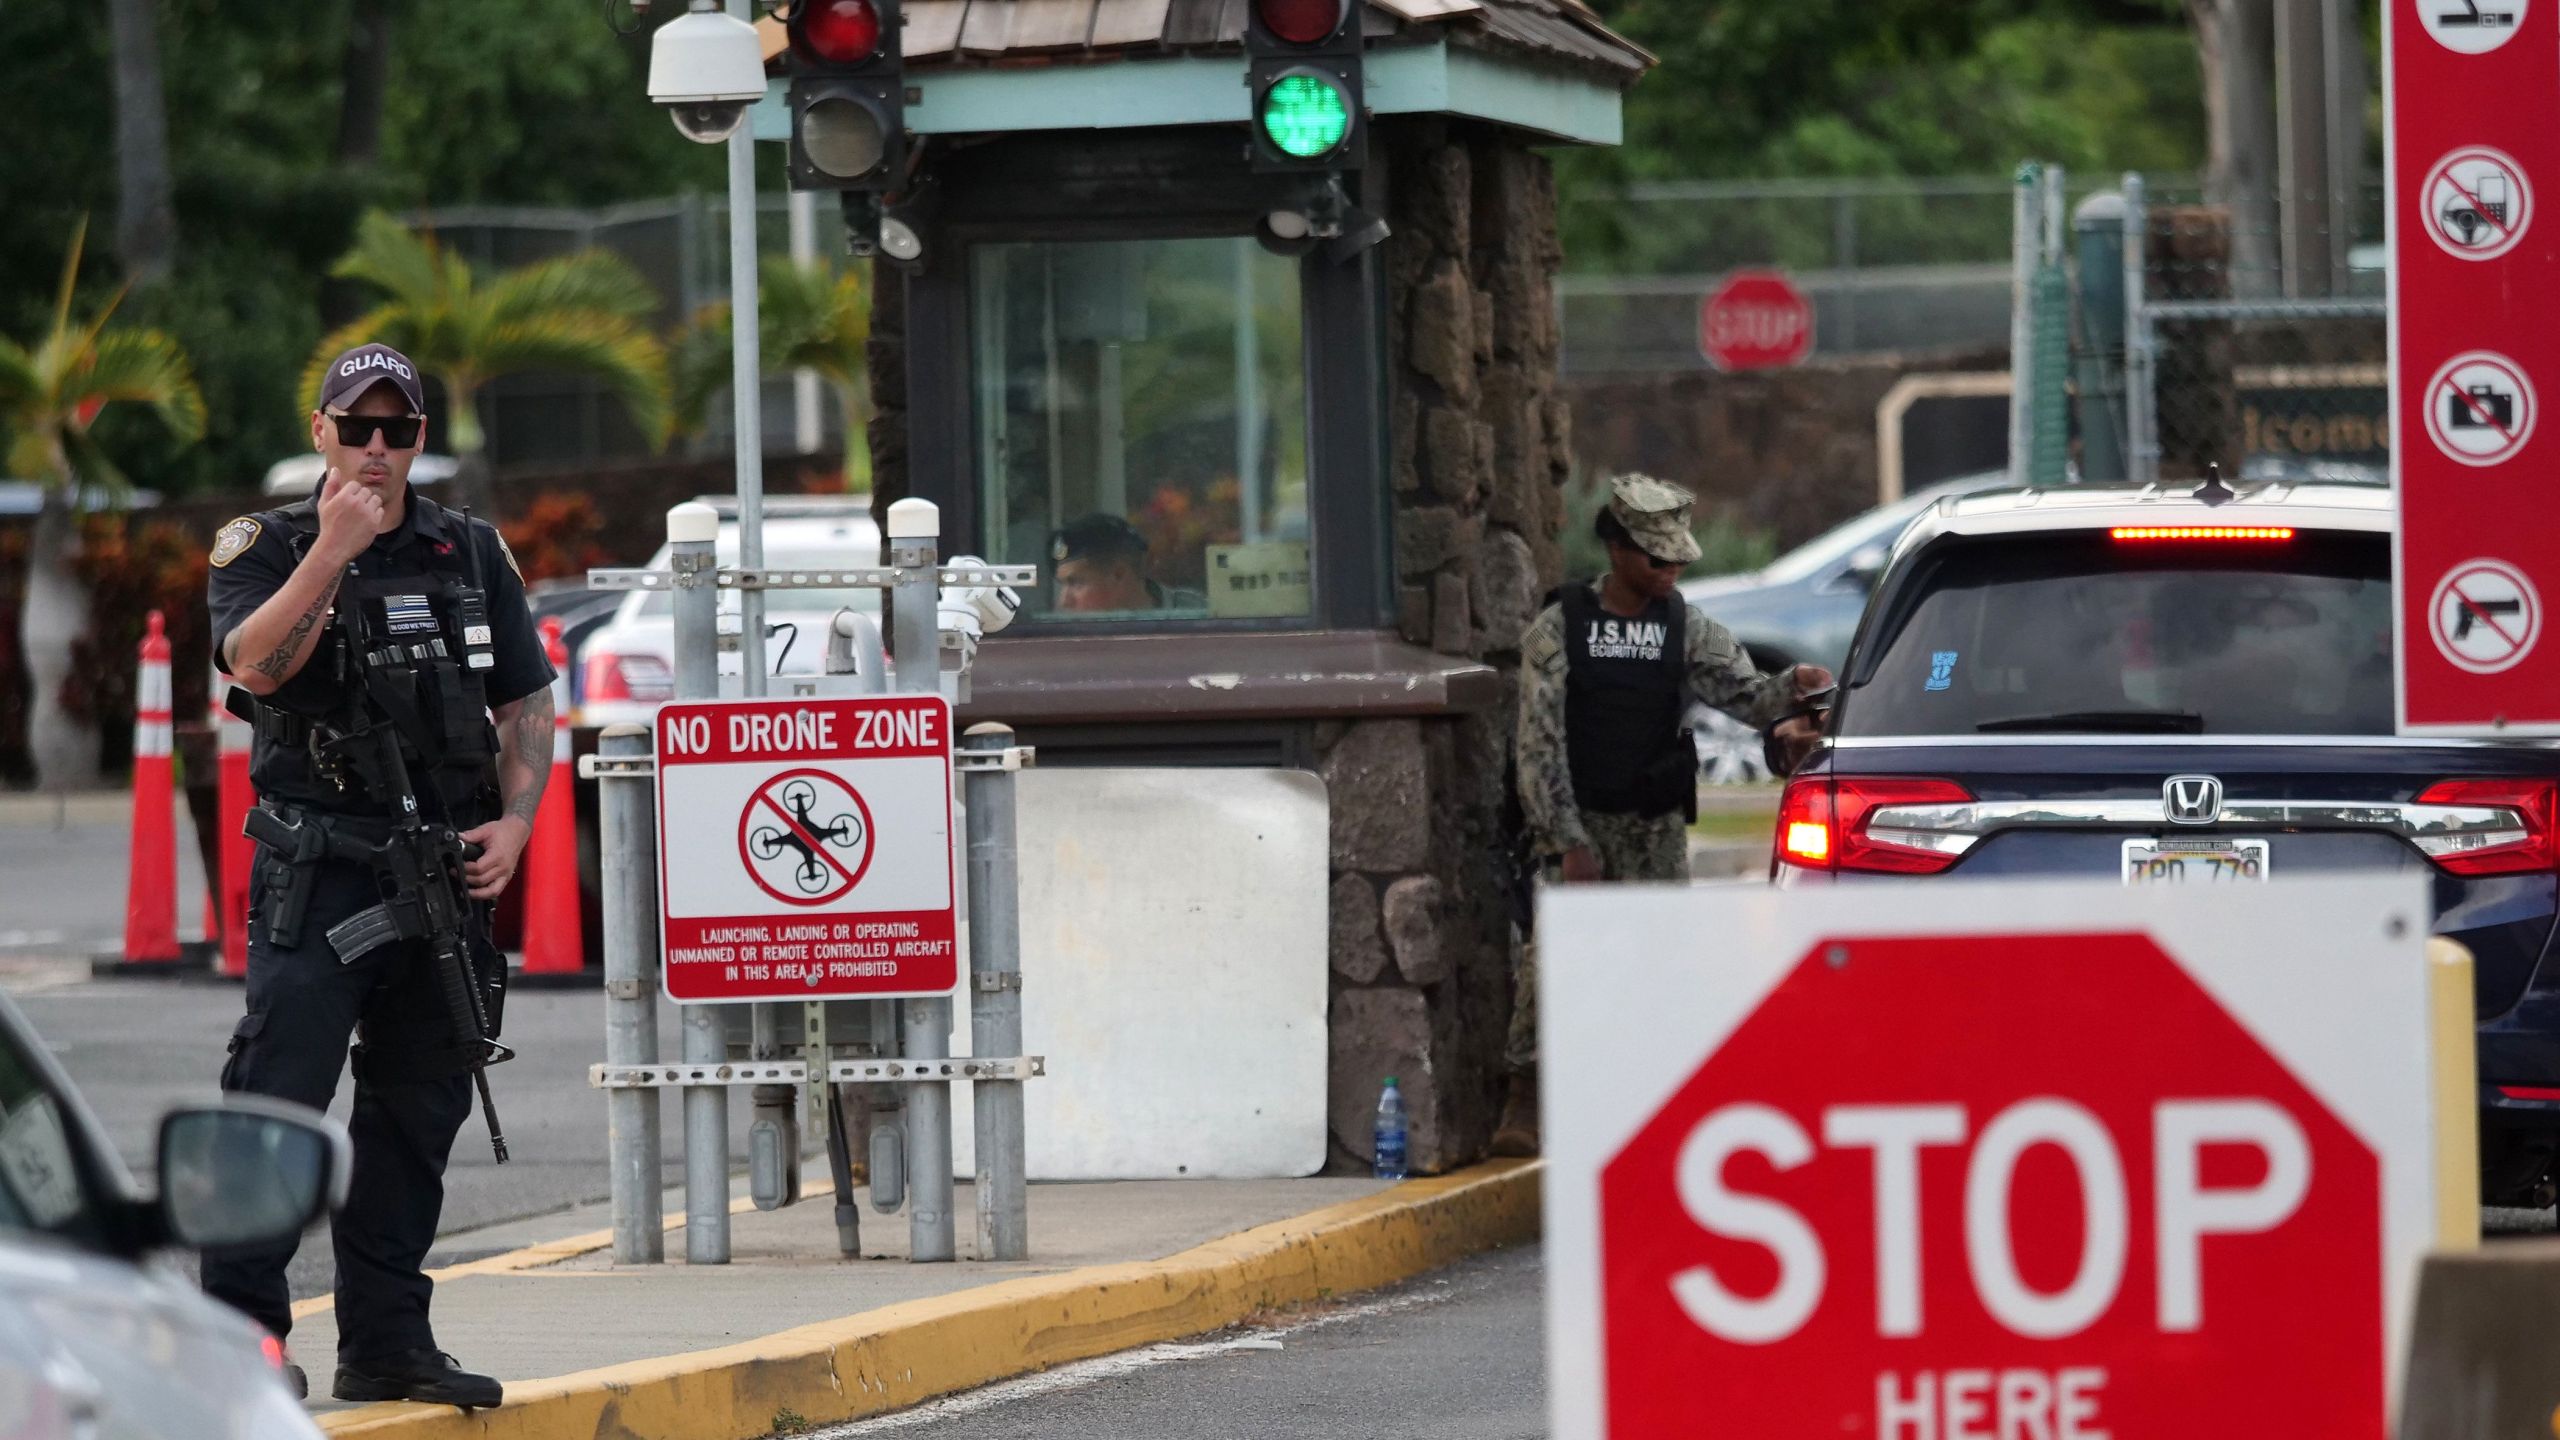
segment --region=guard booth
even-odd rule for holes
[[[946,551],[1042,569],[1018,621],[981,647],[962,724],[1001,719],[1039,752],[1021,800],[1026,1044],[1053,1059],[1048,1091],[1033,1087],[1033,1172],[1062,1129],[1089,1132],[1104,1150],[1152,1131],[1233,1130],[1237,1153],[1102,1155],[1098,1169],[1183,1175],[1365,1167],[1378,1086],[1393,1074],[1407,1094],[1414,1166],[1441,1170],[1482,1155],[1500,1098],[1512,961],[1503,825],[1518,638],[1559,571],[1567,418],[1557,387],[1557,198],[1546,149],[1617,142],[1622,94],[1652,62],[1575,0],[1366,0],[1364,161],[1339,175],[1350,209],[1329,212],[1324,175],[1257,173],[1248,143],[1247,0],[906,0],[903,33],[911,180],[886,213],[915,238],[908,260],[878,260],[872,350],[875,505],[917,495],[941,506]],[[1045,1117],[1037,1110],[1096,1067],[1122,1077],[1105,1110]],[[1306,1118],[1269,1154],[1262,1125],[1280,1111]],[[1202,1125],[1202,1102],[1229,1106],[1235,1125]]]

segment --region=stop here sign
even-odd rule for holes
[[[1551,1362],[1558,1437],[1863,1436],[1878,1440],[2078,1440],[2180,1433],[2384,1436],[2399,1327],[2435,1217],[2420,887],[2307,881],[2224,895],[1988,885],[1884,893],[1562,890],[1540,915]]]
[[[1700,350],[1720,370],[1731,371],[1788,366],[1800,363],[1810,351],[1814,340],[1814,313],[1810,302],[1785,274],[1771,270],[1748,270],[1731,273],[1703,304],[1700,313]]]

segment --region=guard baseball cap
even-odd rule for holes
[[[1609,511],[1626,530],[1635,545],[1657,560],[1685,563],[1694,562],[1702,553],[1691,530],[1694,495],[1681,487],[1642,475],[1626,475],[1613,480]]]
[[[388,382],[397,387],[413,413],[424,414],[423,392],[416,368],[403,354],[385,344],[369,343],[345,351],[329,365],[320,387],[319,408],[326,410],[346,410],[373,384]]]

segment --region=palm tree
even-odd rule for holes
[[[205,406],[185,354],[171,337],[156,329],[107,328],[124,295],[121,290],[86,321],[74,321],[73,309],[86,222],[73,231],[49,334],[31,346],[0,335],[0,430],[7,431],[9,473],[40,478],[46,483],[30,548],[19,639],[31,686],[27,743],[41,784],[54,789],[94,783],[99,759],[95,729],[72,718],[60,703],[74,642],[87,623],[87,596],[72,568],[75,512],[83,495],[93,492],[123,494],[131,485],[91,435],[91,426],[105,406],[125,401],[149,406],[176,437],[190,443],[204,433]]]
[[[868,418],[867,342],[870,316],[865,284],[859,272],[822,259],[808,265],[772,257],[760,267],[759,306],[760,367],[766,374],[803,369],[814,371],[834,394],[845,421],[845,450],[842,462],[848,489],[857,438]],[[673,344],[673,385],[677,422],[690,433],[705,424],[714,406],[729,392],[732,375],[730,306],[725,302],[702,306]]]
[[[388,297],[374,309],[322,339],[300,380],[300,395],[315,396],[326,364],[346,348],[371,341],[398,348],[442,387],[448,412],[444,442],[461,463],[465,498],[480,505],[488,502],[485,439],[474,405],[481,388],[506,375],[539,371],[593,375],[606,383],[653,446],[662,443],[668,425],[666,350],[645,325],[656,305],[655,293],[630,265],[604,251],[588,250],[482,277],[460,256],[443,250],[431,233],[413,232],[385,213],[369,212],[360,223],[355,246],[332,268],[331,275],[371,285]]]

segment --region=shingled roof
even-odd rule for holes
[[[906,59],[922,68],[959,64],[1035,61],[1069,64],[1108,59],[1241,50],[1247,0],[905,0],[903,46]],[[1581,0],[1364,0],[1364,30],[1372,43],[1438,39],[1540,62],[1599,72],[1621,85],[1631,83],[1655,62],[1651,54],[1610,30]]]

